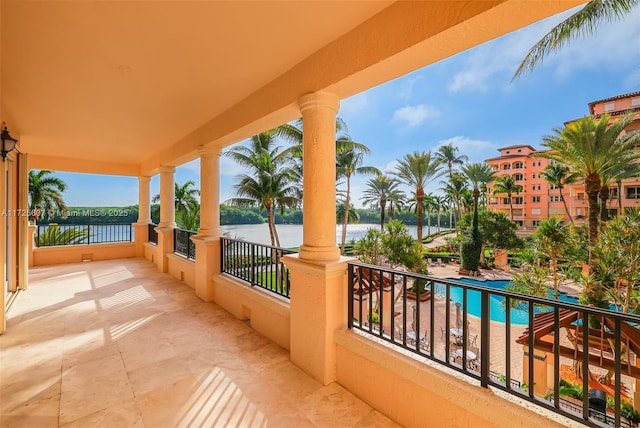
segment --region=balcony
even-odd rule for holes
[[[185,283],[157,271],[156,266],[143,259],[132,258],[88,263],[32,268],[30,289],[17,299],[10,312],[8,332],[0,340],[2,356],[2,406],[0,426],[149,426],[355,426],[372,424],[383,427],[398,426],[336,383],[324,386],[306,375],[290,362],[288,352],[251,328],[251,321],[241,321],[216,305],[202,302]]]

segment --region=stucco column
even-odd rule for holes
[[[150,200],[151,202],[150,193],[150,186],[151,176],[138,176],[139,188],[139,208],[138,223],[143,223],[147,224],[151,223]]]
[[[339,98],[335,94],[321,92],[304,95],[298,102],[303,119],[303,224],[303,242],[299,252],[300,259],[321,262],[340,260],[340,252],[336,242],[336,203],[335,124],[339,103]]]
[[[144,256],[144,245],[148,240],[149,231],[148,226],[151,222],[150,207],[150,186],[151,176],[138,176],[139,188],[138,220],[133,225],[135,232],[136,256],[140,257]]]
[[[198,151],[200,155],[200,227],[198,231],[198,236],[220,236],[219,208],[219,166],[220,150],[217,148],[200,147]]]
[[[175,170],[175,166],[160,166],[160,218],[159,227],[167,227],[174,228],[176,227],[175,218],[175,182],[174,178]]]
[[[173,253],[173,233],[176,226],[175,219],[175,188],[174,179],[175,167],[171,166],[160,166],[160,222],[156,230],[158,234],[158,239],[157,252],[158,256],[156,261],[158,268],[161,272],[168,272],[168,263],[167,256]]]
[[[219,225],[219,164],[220,150],[216,148],[199,147],[200,159],[201,191],[200,198],[200,227],[197,234],[191,238],[196,247],[195,272],[195,291],[197,296],[205,302],[214,301],[214,288],[213,275],[220,273],[220,237],[221,233]]]

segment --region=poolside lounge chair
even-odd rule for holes
[[[445,266],[445,262],[444,264],[441,258],[437,258],[437,265],[440,266]]]
[[[436,264],[434,263],[432,258],[427,258],[428,266],[435,266]]]

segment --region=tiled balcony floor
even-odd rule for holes
[[[49,427],[171,427],[175,426],[372,427],[396,426],[390,420],[336,384],[323,386],[306,375],[289,361],[288,353],[214,304],[200,302],[191,288],[165,274],[158,273],[154,265],[142,259],[121,259],[112,261],[42,267],[31,270],[29,290],[21,294],[10,310],[7,333],[0,337],[0,426]]]

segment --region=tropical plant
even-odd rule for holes
[[[345,177],[346,183],[346,189],[344,203],[345,207],[344,216],[340,221],[342,225],[341,244],[341,253],[344,253],[345,244],[346,242],[347,226],[349,218],[351,189],[351,177],[354,175],[381,175],[381,171],[374,167],[362,165],[364,161],[364,154],[369,153],[369,149],[360,149],[350,148],[350,149],[338,152],[336,155],[336,170],[337,178]]]
[[[174,183],[175,193],[174,197],[175,213],[176,218],[196,209],[199,205],[198,196],[200,195],[200,191],[195,188],[195,183],[192,179],[182,184]],[[160,203],[160,194],[158,194],[153,197],[152,202],[155,203]]]
[[[453,224],[452,215],[455,209],[457,215],[456,221],[458,220],[463,216],[462,207],[462,200],[465,193],[468,189],[464,176],[459,173],[454,173],[448,182],[442,181],[440,182],[443,191],[448,198],[451,204],[450,213],[450,228]]]
[[[281,246],[275,223],[275,214],[276,208],[294,207],[300,203],[296,192],[297,188],[293,182],[295,175],[289,156],[275,144],[274,132],[265,132],[252,137],[249,146],[239,145],[224,153],[239,164],[251,170],[251,175],[243,174],[238,176],[234,187],[239,197],[228,200],[228,204],[238,206],[256,206],[267,211],[267,218],[272,246]]]
[[[29,173],[28,182],[29,206],[29,219],[35,223],[41,218],[46,221],[53,217],[58,213],[62,213],[59,217],[66,217],[66,213],[67,207],[63,199],[62,194],[67,188],[67,184],[61,179],[54,176],[52,171],[44,170],[37,171],[32,169]]]
[[[443,210],[447,208],[447,200],[446,196],[440,195],[433,195],[433,206],[436,211],[437,219],[437,233],[440,233],[441,229],[441,215]],[[451,222],[448,226],[451,227]]]
[[[513,176],[507,175],[496,178],[493,188],[493,194],[506,194],[509,202],[510,214],[510,218],[513,222],[513,204],[512,197],[513,193],[519,194],[523,190],[523,186],[517,184]]]
[[[40,247],[44,246],[65,245],[72,245],[84,243],[87,243],[87,240],[90,235],[90,230],[88,227],[79,229],[80,228],[71,227],[63,229],[56,223],[50,223],[44,231],[36,236],[36,246]]]
[[[636,118],[632,115],[627,115],[609,124],[611,118],[607,113],[598,118],[588,116],[570,123],[563,128],[554,129],[554,135],[543,137],[543,145],[550,150],[538,153],[534,156],[555,160],[570,167],[575,174],[584,177],[586,191],[588,202],[589,248],[589,262],[590,268],[594,268],[593,249],[597,240],[598,226],[598,197],[603,176],[613,169],[618,168],[623,164],[631,165],[640,159],[640,151],[634,150],[634,146],[640,141],[640,132],[624,132],[626,127]]]
[[[550,260],[550,269],[553,280],[554,296],[557,301],[559,297],[558,259],[562,255],[570,239],[569,231],[565,225],[558,218],[550,218],[541,221],[538,227],[534,233],[534,239],[538,241],[540,252],[548,256]]]
[[[573,223],[573,219],[571,215],[562,191],[565,186],[575,183],[577,179],[576,175],[572,173],[569,167],[559,163],[555,162],[548,165],[540,174],[541,177],[547,181],[550,185],[558,188],[560,198],[563,204],[565,211],[570,222]]]
[[[594,249],[594,254],[598,263],[594,274],[607,288],[607,292],[614,302],[620,302],[622,312],[636,311],[640,309],[638,287],[640,279],[640,210],[634,209],[610,221],[601,233]]]
[[[431,152],[423,152],[415,151],[414,153],[405,155],[402,159],[398,161],[395,172],[393,174],[406,184],[416,190],[415,191],[417,206],[417,233],[418,241],[422,243],[423,217],[423,203],[425,195],[424,189],[428,183],[430,179],[438,174],[441,166],[439,162],[434,158],[432,158]]]
[[[200,207],[201,206],[197,205],[193,208],[188,210],[180,211],[176,212],[176,223],[178,227],[184,230],[193,231],[198,231],[200,223]]]
[[[594,33],[600,22],[610,22],[619,19],[627,14],[638,4],[640,0],[591,0],[581,9],[554,27],[539,41],[530,49],[514,74],[514,79],[532,71],[536,65],[540,64],[548,54],[559,50],[575,38]]]
[[[387,208],[387,203],[402,207],[406,195],[400,189],[400,183],[396,178],[382,175],[371,179],[366,182],[367,187],[364,191],[361,200],[363,204],[368,205],[373,208],[380,208],[380,230],[384,231],[385,216],[385,212]]]
[[[457,156],[458,148],[454,146],[450,143],[445,145],[440,146],[434,154],[434,159],[443,165],[446,165],[448,173],[449,180],[451,181],[453,175],[453,171],[456,166],[461,166],[468,161],[468,157],[464,155]]]
[[[360,216],[357,210],[351,206],[347,212],[346,208],[346,204],[342,201],[338,201],[336,208],[336,221],[341,222],[345,217],[345,213],[349,223],[358,223],[360,220]]]
[[[476,271],[480,261],[480,257],[482,249],[482,243],[479,232],[478,225],[478,201],[480,193],[480,187],[489,183],[494,179],[494,170],[488,165],[484,163],[465,164],[462,168],[463,175],[473,188],[473,209],[472,232],[462,244],[461,253],[462,267],[467,270]]]

